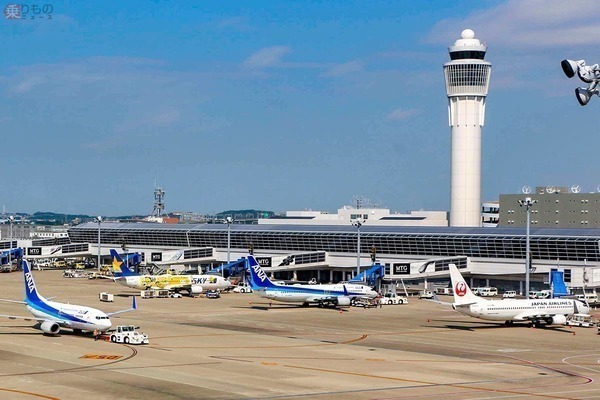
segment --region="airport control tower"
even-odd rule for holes
[[[488,91],[491,68],[491,63],[484,61],[487,47],[474,37],[474,32],[469,29],[465,29],[458,40],[449,48],[449,52],[451,61],[444,65],[444,70],[448,100],[449,122],[451,129],[451,193],[450,226],[476,227],[481,226],[481,128],[484,124],[485,108],[485,102]]]

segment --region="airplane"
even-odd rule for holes
[[[366,285],[352,284],[316,284],[304,285],[300,284],[288,285],[283,285],[275,284],[269,279],[256,260],[254,256],[247,256],[248,268],[250,272],[250,283],[253,291],[263,298],[285,302],[300,302],[303,306],[307,306],[312,303],[316,303],[321,307],[328,305],[337,306],[349,306],[352,300],[365,297],[372,298],[377,297],[378,293]]]
[[[37,291],[33,276],[31,272],[29,264],[26,260],[21,260],[22,265],[25,289],[25,301],[21,301],[4,299],[0,299],[2,301],[25,304],[27,308],[34,316],[34,318],[28,317],[8,315],[0,315],[0,317],[5,317],[11,319],[21,319],[29,321],[36,321],[40,324],[40,328],[44,334],[51,335],[56,335],[60,333],[61,328],[71,328],[75,334],[84,331],[95,331],[104,332],[108,330],[112,327],[110,316],[131,311],[137,309],[135,296],[133,300],[132,308],[110,313],[105,313],[97,309],[85,306],[56,302],[45,298]]]
[[[181,290],[187,291],[190,295],[199,294],[207,290],[224,290],[231,287],[231,283],[227,280],[220,276],[214,275],[174,275],[170,274],[152,275],[140,275],[130,270],[116,251],[111,249],[113,275],[116,282],[124,286],[141,290],[156,289],[164,289],[177,292]]]
[[[567,316],[577,313],[588,313],[590,308],[580,301],[569,299],[513,299],[491,300],[481,298],[473,294],[456,265],[449,263],[450,274],[454,295],[453,309],[463,314],[480,319],[494,321],[504,321],[507,326],[511,325],[515,322],[529,322],[531,326],[540,327],[542,323],[549,325],[565,325]]]

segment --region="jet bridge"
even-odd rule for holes
[[[206,272],[206,274],[218,275],[222,275],[226,277],[231,276],[235,276],[242,275],[246,269],[246,258],[241,258],[237,260],[226,264],[220,265],[220,266]],[[224,273],[227,272],[227,274]]]
[[[12,262],[12,260],[19,259],[23,257],[23,249],[19,247],[18,248],[14,248],[9,250],[3,251],[0,255],[0,265],[8,264],[10,259]]]
[[[366,270],[362,272],[358,275],[350,280],[349,282],[354,283],[362,283],[366,282],[370,286],[376,286],[377,283],[380,282],[383,277],[385,270],[385,266],[380,264],[374,264],[373,266]]]

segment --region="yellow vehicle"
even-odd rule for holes
[[[54,261],[53,266],[56,268],[66,268],[67,266],[66,262],[63,260],[56,260],[58,261]]]
[[[76,263],[74,268],[77,269],[85,269],[85,265],[84,264],[79,262],[80,263]]]

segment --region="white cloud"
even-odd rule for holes
[[[43,83],[44,79],[38,76],[34,76],[32,77],[28,77],[24,79],[19,82],[14,86],[10,89],[15,93],[25,93],[29,92],[39,85]]]
[[[181,111],[174,109],[166,110],[158,113],[152,116],[151,122],[156,125],[163,125],[167,126],[179,122],[181,119]]]
[[[362,62],[358,60],[354,60],[344,63],[335,65],[329,68],[323,75],[325,76],[336,77],[350,74],[362,71],[364,66]]]
[[[271,67],[280,64],[284,55],[288,54],[290,52],[290,48],[286,46],[274,46],[270,47],[264,48],[254,53],[244,60],[243,64],[245,67],[258,69]]]
[[[433,29],[429,38],[430,42],[447,44],[459,38],[461,29],[470,28],[475,31],[476,37],[500,47],[518,49],[560,47],[583,45],[597,45],[600,34],[600,9],[595,1],[585,0],[573,0],[569,1],[557,0],[509,0],[494,8],[475,12],[463,19],[444,20],[438,23]]]
[[[405,120],[417,115],[421,113],[421,110],[417,109],[406,109],[398,108],[389,113],[386,117],[386,119],[390,121],[394,121]]]

